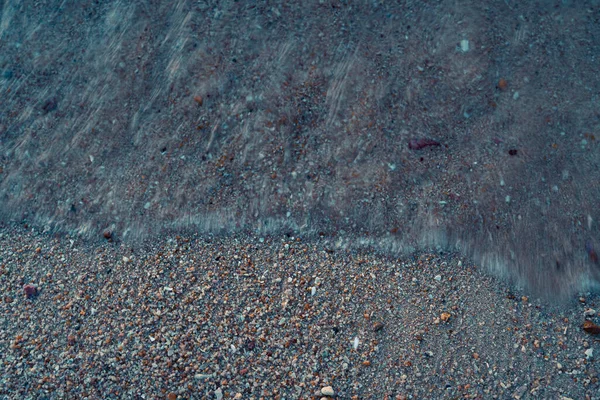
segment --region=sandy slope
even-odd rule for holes
[[[186,228],[204,232],[252,230],[267,233],[295,232],[316,237],[318,232],[390,241],[400,248],[434,245],[459,249],[493,271],[531,284],[534,291],[571,294],[586,287],[599,271],[598,258],[590,258],[590,249],[597,253],[600,187],[598,140],[598,100],[599,8],[595,1],[478,2],[284,1],[129,1],[55,2],[3,2],[0,23],[0,213],[6,219],[75,232],[94,238],[107,227],[121,238],[133,240],[159,234],[163,228]],[[420,148],[428,140],[441,145]]]

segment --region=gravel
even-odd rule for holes
[[[331,247],[326,241],[306,241],[299,237],[191,237],[165,236],[134,248],[120,242],[86,241],[73,237],[43,234],[17,226],[0,227],[0,397],[10,399],[47,398],[281,399],[319,399],[324,396],[346,399],[497,398],[600,399],[595,353],[599,343],[581,328],[585,318],[598,323],[598,316],[584,311],[598,307],[599,297],[585,293],[576,294],[567,304],[548,304],[483,273],[480,267],[454,254],[422,253],[400,258]],[[23,285],[35,285],[37,294],[28,298]]]

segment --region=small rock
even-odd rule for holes
[[[219,388],[215,390],[215,396],[216,400],[221,400],[223,399],[223,395],[222,390],[223,389]]]
[[[585,351],[586,358],[589,359],[593,358],[593,350],[594,349],[590,348]]]
[[[594,316],[596,314],[596,310],[589,308],[591,309],[586,309],[584,312],[584,316],[589,317]]]
[[[443,312],[442,314],[441,312],[440,318],[443,322],[447,322],[450,319],[451,315],[451,314],[447,312]]]
[[[588,321],[586,320],[583,325],[583,329],[586,333],[597,335],[595,334],[600,334],[600,326],[597,325],[590,321]]]
[[[508,86],[508,82],[503,78],[501,78],[498,82],[497,87],[501,90],[506,90]]]
[[[513,395],[513,398],[518,399],[516,400],[521,399],[527,390],[527,384],[524,384],[517,388]]]
[[[31,284],[27,284],[23,286],[23,289],[27,298],[29,299],[34,297],[38,294],[38,290],[37,287]]]
[[[373,326],[373,331],[375,332],[379,331],[383,329],[384,325],[382,322],[375,322]]]
[[[47,114],[57,109],[58,102],[56,98],[54,97],[47,100],[42,107],[43,110],[45,114]]]
[[[198,95],[196,96],[194,96],[194,101],[200,106],[202,106],[203,102],[203,100],[202,96]]]
[[[371,362],[367,360],[366,360],[362,362],[362,364],[364,367],[368,367],[371,366]]]
[[[177,395],[176,394],[171,392],[171,393],[168,394],[167,399],[170,400],[175,400],[177,399]]]
[[[442,279],[441,275],[436,275],[434,278],[435,280],[439,282],[439,281],[443,280]]]
[[[441,146],[440,142],[427,138],[414,138],[409,141],[408,145],[409,149],[414,150],[420,150],[427,147],[434,146]]]
[[[105,239],[110,241],[112,238],[112,232],[108,230],[106,230],[103,232],[103,236]]]
[[[335,393],[332,387],[330,386],[326,386],[321,389],[321,394],[325,396],[331,397],[335,395]]]
[[[238,400],[241,399],[243,398],[241,397],[243,397],[241,393],[238,392],[234,397],[234,399]]]

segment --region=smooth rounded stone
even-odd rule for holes
[[[439,282],[439,281],[443,280],[442,279],[441,275],[436,275],[434,278],[435,280]]]
[[[223,393],[221,388],[219,388],[215,390],[215,396],[216,400],[222,400],[223,398]]]
[[[213,378],[216,375],[212,374],[197,374],[193,377],[196,379],[202,380],[207,379]]]
[[[593,350],[594,349],[590,348],[585,351],[585,354],[588,359],[593,358]]]
[[[324,397],[325,396],[331,397],[335,395],[335,393],[332,387],[330,386],[326,386],[321,389],[321,393]]]
[[[379,321],[374,323],[372,328],[374,332],[377,332],[383,329],[384,328],[384,324],[381,322]]]
[[[597,310],[589,308],[591,309],[586,309],[584,312],[584,316],[586,317],[590,317],[595,315]]]

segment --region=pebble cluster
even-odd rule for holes
[[[600,399],[600,388],[595,358],[598,346],[591,329],[581,329],[585,320],[589,327],[598,321],[597,297],[584,294],[568,305],[552,306],[526,296],[481,273],[478,267],[453,254],[422,253],[398,259],[367,252],[352,252],[292,237],[232,237],[228,238],[168,237],[136,247],[109,241],[90,243],[66,236],[54,237],[6,225],[0,229],[0,398],[37,398],[256,399],[401,399],[446,398],[496,399],[547,398]]]

